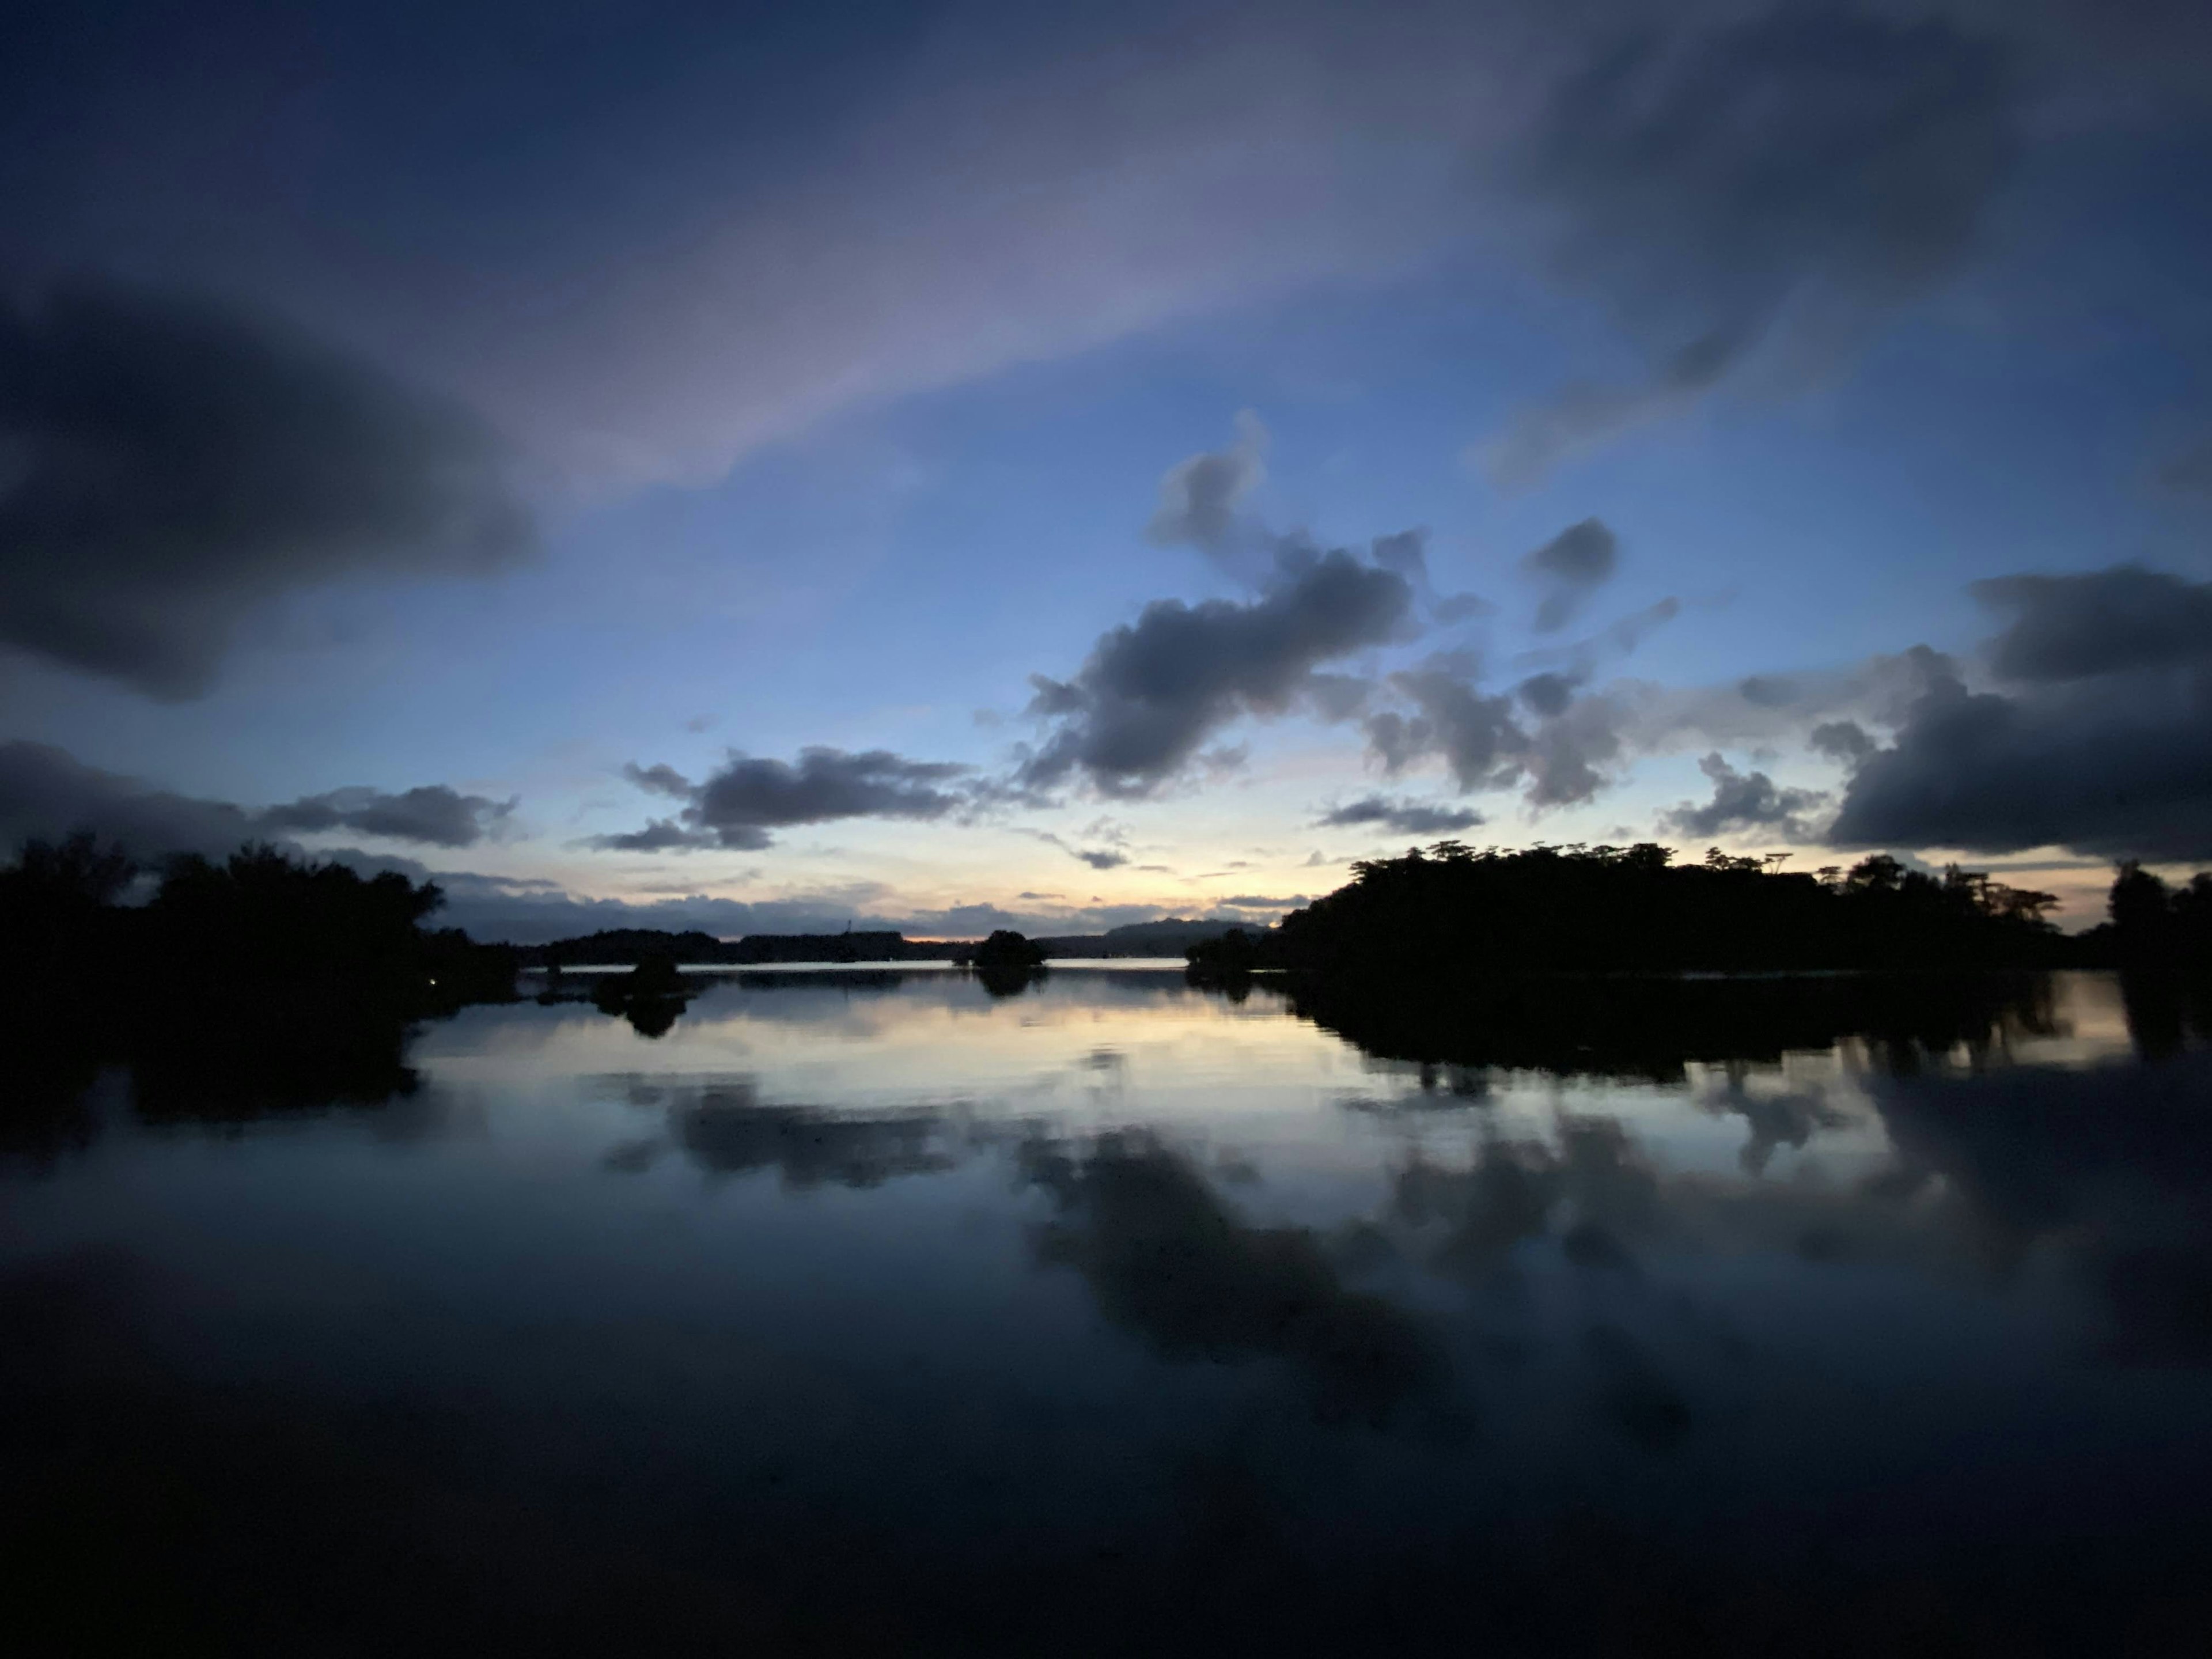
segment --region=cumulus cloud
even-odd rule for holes
[[[665,763],[645,767],[629,762],[623,769],[623,776],[640,789],[688,802],[695,794],[696,787],[690,779]]]
[[[1510,693],[1489,693],[1480,689],[1480,664],[1465,653],[1448,653],[1389,678],[1388,688],[1410,707],[1373,714],[1364,723],[1370,750],[1392,776],[1432,757],[1443,760],[1462,793],[1524,786],[1528,804],[1540,808],[1571,805],[1589,799],[1603,787],[1626,747],[1624,733],[1631,717],[1618,693],[1575,694],[1571,684],[1540,684],[1532,694],[1527,682]],[[1516,704],[1525,703],[1540,718],[1525,724]]]
[[[1655,355],[1658,367],[1644,386],[1575,387],[1521,418],[1493,450],[1492,465],[1505,482],[1528,482],[1564,456],[1706,391],[1780,326],[1801,352],[1831,353],[1887,310],[1926,292],[1959,268],[2017,149],[2013,54],[2006,45],[1939,18],[1911,20],[1835,7],[1775,6],[1759,15],[1608,43],[1559,87],[1516,156],[1516,180],[1552,221],[1559,271],[1601,296]]]
[[[654,820],[636,831],[592,837],[586,844],[605,850],[655,852],[702,848],[757,851],[772,844],[774,830],[798,825],[863,817],[935,819],[971,805],[977,799],[969,766],[954,763],[917,762],[883,750],[848,752],[821,745],[802,749],[795,763],[732,752],[724,766],[697,784],[667,765],[626,765],[623,775],[639,788],[685,802],[676,819]]]
[[[1856,767],[1873,754],[1878,746],[1874,738],[1856,721],[1846,720],[1819,724],[1809,732],[1808,743],[1814,752],[1849,767]]]
[[[478,575],[501,568],[528,550],[530,523],[507,488],[501,448],[481,422],[275,322],[197,301],[81,280],[0,307],[0,645],[168,700],[197,696],[210,686],[240,619],[258,604],[296,588],[354,575]]]
[[[0,745],[0,848],[11,849],[30,837],[54,838],[87,829],[149,859],[181,852],[222,857],[247,842],[345,830],[377,838],[453,848],[471,846],[502,830],[515,805],[434,785],[392,794],[365,787],[343,789],[261,810],[165,791],[134,778],[84,764],[59,748],[19,740]]]
[[[1892,744],[1865,756],[1854,772],[1831,836],[1840,846],[1900,844],[2004,852],[2056,844],[2087,855],[2192,860],[2212,856],[2212,585],[2130,566],[2074,576],[2014,576],[1977,585],[1977,595],[2010,620],[1984,653],[1994,685],[1975,692],[1956,672],[1937,676],[1910,708]]]
[[[1048,724],[1049,732],[1019,768],[1018,781],[1031,788],[1051,787],[1076,775],[1108,797],[1146,796],[1191,767],[1209,738],[1240,716],[1281,714],[1310,694],[1316,667],[1397,637],[1408,622],[1413,592],[1404,577],[1341,550],[1323,553],[1290,546],[1280,550],[1266,591],[1254,602],[1155,600],[1136,620],[1103,635],[1079,672],[1067,682],[1037,675],[1030,714]]]
[[[1432,755],[1443,757],[1462,791],[1503,787],[1516,776],[1518,757],[1527,750],[1528,736],[1515,719],[1511,696],[1483,694],[1476,682],[1477,669],[1471,660],[1455,655],[1433,659],[1425,665],[1390,675],[1389,690],[1413,705],[1410,712],[1389,708],[1368,718],[1365,727],[1370,748],[1393,775]]]
[[[1378,827],[1399,835],[1445,835],[1479,826],[1486,821],[1482,814],[1473,810],[1431,805],[1377,794],[1371,794],[1328,811],[1315,822],[1320,827]],[[1309,864],[1322,862],[1317,853]]]
[[[1547,672],[1528,677],[1515,688],[1515,694],[1528,709],[1540,716],[1555,716],[1564,713],[1571,704],[1580,683],[1577,677]]]
[[[1822,806],[1827,797],[1819,792],[1778,787],[1765,772],[1740,773],[1717,750],[1699,761],[1699,769],[1715,787],[1712,799],[1701,805],[1687,803],[1662,814],[1662,824],[1673,832],[1689,838],[1705,839],[1757,830],[1769,830],[1796,842],[1814,838],[1804,815]]]
[[[1617,572],[1620,544],[1613,532],[1598,519],[1589,518],[1571,526],[1523,557],[1522,568],[1547,589],[1537,611],[1534,625],[1539,632],[1556,632],[1576,616],[1592,594]]]
[[[1370,557],[1378,568],[1391,570],[1405,577],[1419,596],[1424,610],[1434,623],[1446,626],[1490,614],[1495,607],[1474,592],[1442,593],[1432,584],[1427,557],[1430,532],[1422,526],[1376,537],[1370,544]]]
[[[1229,549],[1237,527],[1237,510],[1243,500],[1264,478],[1268,432],[1255,413],[1245,409],[1236,416],[1234,442],[1224,450],[1200,453],[1170,468],[1161,481],[1158,504],[1145,533],[1148,540],[1161,545],[1188,544],[1216,555]]]

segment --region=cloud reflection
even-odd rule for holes
[[[1040,1259],[1080,1273],[1109,1320],[1136,1334],[1164,1358],[1228,1363],[1260,1358],[1286,1360],[1307,1378],[1322,1414],[1386,1424],[1413,1395],[1442,1385],[1448,1369],[1434,1335],[1419,1320],[1380,1297],[1349,1289],[1310,1229],[1252,1227],[1240,1219],[1190,1158],[1146,1132],[1111,1133],[1084,1144],[1036,1143],[1026,1151],[1029,1178],[1053,1195],[1060,1214],[1037,1237]]]

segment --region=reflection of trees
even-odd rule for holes
[[[337,1107],[373,1107],[416,1091],[419,1079],[404,1060],[413,1021],[390,1011],[204,992],[174,1005],[152,1005],[128,997],[96,1007],[81,1007],[68,1024],[18,1045],[9,1057],[6,1112],[0,1112],[0,1147],[42,1163],[64,1150],[89,1144],[97,1126],[83,1102],[103,1066],[125,1070],[135,1112],[143,1121],[243,1123],[263,1116]]]
[[[1287,982],[1291,1011],[1377,1057],[1466,1068],[1531,1069],[1556,1073],[1679,1081],[1689,1063],[1778,1060],[1784,1052],[1827,1049],[1847,1037],[1863,1038],[1879,1063],[1893,1072],[1915,1069],[1924,1054],[1965,1047],[1979,1054],[2019,1033],[2048,1031],[2052,1024],[2050,982],[2038,976],[1842,975],[1747,979],[1534,977],[1408,985],[1299,975]]]
[[[310,1019],[243,1006],[217,1012],[209,1010],[142,1027],[134,1036],[130,1059],[136,1108],[142,1117],[153,1121],[245,1121],[273,1114],[337,1106],[375,1106],[416,1091],[420,1079],[404,1059],[411,1024],[401,1018],[374,1011],[324,1011]]]
[[[366,878],[343,866],[306,864],[267,847],[247,847],[219,864],[192,856],[171,860],[149,902],[133,908],[118,902],[134,873],[130,860],[82,836],[58,847],[33,842],[0,875],[0,933],[11,947],[0,962],[0,1014],[11,1026],[11,1063],[29,1088],[0,1096],[8,1137],[52,1150],[89,1135],[91,1120],[63,1106],[76,1087],[110,1064],[129,1068],[138,1113],[149,1119],[242,1121],[270,1111],[381,1102],[415,1086],[403,1054],[412,1023],[452,1014],[467,1002],[512,998],[516,953],[422,926],[441,901],[438,889],[390,872]]]
[[[1041,1237],[1042,1259],[1080,1271],[1108,1319],[1133,1332],[1164,1358],[1226,1362],[1263,1357],[1287,1360],[1308,1375],[1323,1410],[1382,1421],[1412,1395],[1442,1381],[1444,1362],[1427,1330],[1383,1298],[1348,1289],[1310,1229],[1250,1227],[1240,1221],[1189,1160],[1146,1133],[1105,1135],[1087,1146],[1033,1145],[1027,1160],[1031,1178],[1054,1196],[1061,1216]]]
[[[2124,972],[2120,981],[2128,1026],[2137,1051],[2148,1059],[2163,1059],[2179,1054],[2192,1039],[2199,1044],[2212,1042],[2212,978],[2151,969]]]

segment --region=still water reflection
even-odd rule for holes
[[[1858,980],[1588,984],[1361,1000],[1260,986],[1235,997],[1190,988],[1172,970],[1061,969],[1010,996],[952,973],[744,974],[714,983],[656,1040],[583,1003],[472,1008],[316,1091],[206,1045],[195,1066],[41,1067],[0,1158],[0,1428],[15,1635],[31,1648],[316,1651],[1149,1652],[2201,1652],[2212,1600],[2212,1053],[2186,994],[2091,975],[1973,986]]]

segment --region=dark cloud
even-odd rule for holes
[[[1613,532],[1598,519],[1589,518],[1571,526],[1523,557],[1522,568],[1549,589],[1540,605],[1534,624],[1538,632],[1555,632],[1573,618],[1595,590],[1611,579],[1619,566],[1619,542]]]
[[[1375,538],[1370,545],[1370,556],[1378,568],[1395,571],[1417,585],[1427,582],[1429,576],[1426,551],[1429,533],[1426,529],[1419,527]]]
[[[1123,866],[1130,862],[1127,851],[1120,846],[1085,847],[1073,843],[1054,832],[1025,829],[1018,832],[1056,848],[1095,870],[1103,871]],[[1085,834],[1095,836],[1101,833],[1097,825]]]
[[[1373,794],[1330,810],[1316,822],[1322,827],[1347,827],[1375,825],[1395,834],[1419,835],[1449,834],[1480,826],[1486,821],[1482,814],[1469,809],[1444,807]]]
[[[1827,798],[1819,792],[1779,787],[1764,772],[1739,773],[1716,750],[1699,761],[1699,769],[1714,785],[1713,799],[1701,805],[1686,804],[1662,814],[1662,824],[1678,835],[1701,839],[1754,830],[1771,830],[1793,842],[1814,838],[1804,815],[1820,807]]]
[[[1172,467],[1162,479],[1158,507],[1145,532],[1148,540],[1162,545],[1188,544],[1215,554],[1227,550],[1235,536],[1238,505],[1265,477],[1264,459],[1269,438],[1266,428],[1251,410],[1243,410],[1236,417],[1237,438],[1230,448],[1198,453]]]
[[[155,858],[178,852],[224,856],[246,842],[346,830],[380,838],[447,847],[471,846],[501,830],[516,805],[433,785],[394,794],[364,787],[342,789],[263,810],[176,794],[133,778],[88,766],[50,745],[19,741],[0,745],[0,844],[10,849],[29,837],[52,838],[83,829],[118,842],[139,857]]]
[[[1558,712],[1525,726],[1516,715],[1515,695],[1484,693],[1478,686],[1479,665],[1462,653],[1435,657],[1421,667],[1390,676],[1389,688],[1413,705],[1409,712],[1389,710],[1370,717],[1364,725],[1370,748],[1393,775],[1432,756],[1443,759],[1462,792],[1525,785],[1528,803],[1542,808],[1587,801],[1607,784],[1609,769],[1623,757],[1632,711],[1616,694],[1590,694],[1558,706]]]
[[[508,490],[501,448],[473,416],[386,380],[379,372],[270,321],[196,301],[81,280],[0,308],[0,644],[164,698],[188,698],[208,690],[240,618],[273,595],[348,575],[486,574],[517,559],[531,543],[528,520]]]
[[[2212,586],[2128,567],[2073,577],[2010,577],[1978,585],[1976,592],[2011,618],[1985,653],[1998,687],[1973,693],[1956,672],[1938,676],[1906,713],[1892,745],[1868,755],[1855,772],[1831,836],[1839,845],[1938,846],[1998,853],[2057,844],[2088,855],[2185,860],[2212,854]]]
[[[453,848],[471,846],[504,826],[517,803],[462,794],[446,786],[428,786],[394,795],[359,787],[301,799],[288,805],[271,808],[259,815],[258,823],[269,830],[287,833],[315,833],[343,829],[373,836]]]
[[[666,764],[643,767],[630,762],[623,768],[623,776],[641,789],[688,801],[695,795],[696,787],[690,779]]]
[[[653,819],[638,830],[595,836],[586,839],[581,844],[595,850],[644,853],[656,853],[689,850],[720,845],[714,836],[687,828],[672,819]]]
[[[1978,581],[1970,589],[1981,602],[2013,620],[1989,647],[1990,667],[2001,679],[2017,682],[2074,681],[2130,671],[2212,662],[2212,583],[2191,583],[2172,574],[2130,565],[2098,572],[2059,576],[2016,575]]]
[[[1878,746],[1873,738],[1854,720],[1839,720],[1814,726],[1809,734],[1808,742],[1814,751],[1850,767],[1856,767],[1871,755]]]
[[[772,844],[772,830],[790,826],[860,817],[937,819],[974,802],[974,787],[953,787],[973,769],[957,763],[917,762],[880,750],[854,753],[816,745],[801,750],[796,763],[732,752],[723,767],[696,784],[666,765],[626,764],[623,775],[641,789],[684,800],[679,820],[654,820],[637,831],[593,837],[586,844],[605,850],[648,852],[708,847],[757,851]]]
[[[1418,527],[1376,538],[1370,544],[1370,557],[1378,568],[1391,570],[1405,577],[1413,587],[1429,617],[1439,625],[1449,625],[1490,614],[1496,607],[1473,592],[1446,594],[1437,592],[1432,582],[1426,558],[1430,532]]]
[[[1564,713],[1571,704],[1579,684],[1577,678],[1547,671],[1524,679],[1516,689],[1516,694],[1526,707],[1539,716],[1555,716]]]
[[[1527,734],[1516,721],[1510,696],[1484,695],[1476,687],[1472,665],[1455,659],[1439,659],[1423,667],[1391,675],[1390,689],[1413,704],[1414,712],[1386,711],[1370,717],[1365,726],[1370,745],[1393,775],[1433,754],[1444,758],[1462,791],[1502,787],[1517,775],[1519,758],[1529,746]]]
[[[1886,310],[1925,291],[1959,268],[2016,149],[2013,74],[2007,47],[1941,20],[1899,20],[1834,6],[1778,6],[1740,21],[1646,34],[1605,47],[1558,88],[1519,156],[1518,182],[1554,220],[1560,270],[1599,294],[1654,351],[1657,367],[1648,386],[1616,389],[1579,386],[1522,419],[1492,456],[1502,476],[1525,481],[1571,450],[1690,398],[1716,383],[1779,325],[1804,349],[1832,351]]]
[[[1208,738],[1240,716],[1280,714],[1310,694],[1312,671],[1325,663],[1397,637],[1408,622],[1413,592],[1404,577],[1340,550],[1324,553],[1288,547],[1280,551],[1267,592],[1253,602],[1159,600],[1146,606],[1137,621],[1102,635],[1082,669],[1068,682],[1038,676],[1030,713],[1054,727],[1020,768],[1018,781],[1030,787],[1050,787],[1075,773],[1109,797],[1136,797],[1149,793],[1192,765]]]
[[[118,842],[135,854],[147,858],[178,851],[222,856],[256,834],[252,816],[234,804],[191,798],[153,787],[137,780],[85,765],[58,748],[18,740],[0,745],[0,849],[9,853],[27,838],[55,838],[83,828]]]
[[[1311,895],[1273,896],[1255,895],[1239,895],[1226,897],[1218,901],[1220,905],[1232,908],[1249,909],[1293,909],[1311,902]]]
[[[726,767],[709,775],[699,787],[697,806],[702,823],[720,833],[862,817],[930,818],[942,816],[959,805],[961,799],[936,787],[964,776],[971,769],[959,763],[917,762],[880,750],[851,753],[811,745],[801,750],[797,763],[733,755]]]

